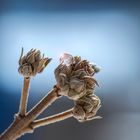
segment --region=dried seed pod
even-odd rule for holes
[[[60,59],[60,65],[56,68],[54,74],[55,72],[55,76],[57,83],[57,84],[60,88],[62,92],[60,94],[68,97],[71,99],[76,100],[84,96],[88,93],[90,93],[86,91],[92,90],[93,91],[95,87],[95,85],[98,85],[98,83],[93,77],[95,71],[90,63],[86,60],[81,60],[81,58],[82,57],[78,56],[73,57],[72,55],[65,53],[67,54],[63,54]]]
[[[25,77],[35,76],[37,73],[41,73],[51,60],[50,58],[44,58],[44,56],[41,57],[41,53],[40,51],[35,49],[31,49],[27,54],[23,56],[23,49],[22,47],[21,57],[20,55],[19,64],[19,70],[18,68],[19,73],[23,75]]]
[[[81,98],[77,100],[73,110],[73,115],[78,121],[82,122],[94,119],[94,118],[98,118],[99,117],[95,116],[98,110],[101,106],[100,104],[101,104],[100,100],[97,96],[93,94],[94,95],[88,95]]]

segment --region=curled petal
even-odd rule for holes
[[[74,63],[76,63],[76,64],[80,62],[81,61],[81,57],[79,56],[75,56],[74,59]]]
[[[81,106],[77,105],[76,106],[73,110],[73,115],[76,119],[81,120],[83,120],[85,117],[85,112]]]
[[[37,61],[41,60],[41,52],[38,50],[35,55],[35,61]]]
[[[35,62],[35,54],[33,53],[29,53],[31,54],[27,55],[26,59],[27,63],[31,63],[31,64]]]
[[[19,65],[23,65],[22,64],[23,59],[21,59],[23,55],[23,50],[24,52],[23,46],[21,52],[21,53],[19,61]]]
[[[79,97],[79,93],[78,93],[73,89],[69,89],[69,91],[67,95],[68,95],[68,98],[75,100],[77,100]]]
[[[92,84],[96,84],[98,87],[99,85],[97,81],[97,80],[90,76],[84,76],[83,79],[85,79],[88,83],[92,85]]]
[[[67,85],[63,86],[63,88],[61,88],[61,90],[60,95],[64,95],[64,96],[68,95],[69,91],[69,87],[70,86]]]
[[[83,78],[81,77],[87,76],[87,73],[83,70],[85,69],[81,69],[74,71],[74,74],[72,74],[76,77]]]
[[[77,92],[81,92],[83,90],[84,86],[84,81],[77,79],[70,79],[70,87],[71,89],[75,89]]]
[[[60,73],[59,78],[59,86],[64,86],[66,83],[66,79],[67,81],[66,76],[66,75],[62,73]]]
[[[86,89],[82,90],[84,91],[78,92],[74,89],[69,89],[68,95],[68,99],[69,98],[76,101],[80,98],[84,96],[86,93]]]
[[[45,58],[41,60],[40,60],[39,64],[37,68],[37,72],[40,73],[44,70],[45,67],[49,64],[52,59],[50,58]]]

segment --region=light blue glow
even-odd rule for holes
[[[110,12],[84,13],[76,13],[78,14],[67,13],[31,14],[13,14],[4,14],[1,16],[0,29],[0,34],[1,50],[0,54],[1,60],[1,71],[0,75],[2,84],[11,91],[17,88],[21,88],[21,76],[17,73],[18,63],[17,62],[19,58],[22,46],[24,47],[24,51],[27,52],[32,48],[36,48],[40,50],[47,56],[53,58],[53,60],[44,73],[38,75],[32,82],[32,86],[34,86],[34,90],[38,91],[38,86],[45,89],[47,85],[52,86],[56,83],[55,82],[53,71],[59,62],[58,60],[61,53],[66,52],[70,53],[74,55],[81,55],[83,59],[87,59],[91,61],[96,63],[102,67],[102,72],[98,75],[98,79],[102,82],[103,86],[107,87],[112,85],[115,83],[119,83],[124,82],[128,78],[132,80],[137,76],[138,72],[136,68],[139,62],[138,58],[139,32],[139,27],[135,17],[130,15],[126,12],[108,11]]]

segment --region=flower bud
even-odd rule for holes
[[[64,95],[70,98],[71,99],[76,100],[84,96],[89,92],[86,91],[93,90],[94,90],[96,84],[97,85],[98,85],[97,81],[93,78],[93,75],[96,73],[91,64],[86,60],[81,60],[81,58],[82,57],[78,56],[73,57],[72,55],[68,54],[63,54],[60,59],[61,64],[55,69],[55,76],[57,83],[61,90],[61,95]]]
[[[94,68],[95,73],[98,73],[99,72],[101,68],[96,65],[92,65],[93,70]]]
[[[93,94],[94,95],[88,95],[81,98],[77,100],[75,106],[73,110],[73,115],[78,121],[82,122],[94,119],[94,118],[98,118],[99,117],[95,116],[98,110],[101,106],[100,104],[100,100],[97,96]]]
[[[50,58],[44,58],[44,54],[43,56],[41,56],[41,52],[40,51],[35,49],[31,49],[27,54],[23,56],[23,49],[22,47],[21,57],[20,55],[19,64],[19,70],[18,68],[19,73],[23,75],[25,77],[35,76],[37,73],[41,73],[51,60]]]

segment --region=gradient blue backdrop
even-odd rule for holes
[[[18,61],[22,47],[24,47],[24,51],[26,52],[33,48],[40,49],[46,56],[54,58],[45,71],[32,79],[31,83],[29,101],[29,109],[38,101],[52,88],[55,83],[55,80],[53,72],[55,68],[59,63],[59,57],[62,53],[67,52],[76,55],[80,55],[83,59],[87,59],[97,64],[102,67],[101,71],[96,77],[100,84],[101,88],[97,88],[97,95],[102,99],[102,107],[98,114],[104,118],[101,120],[95,120],[84,123],[78,123],[74,118],[61,122],[37,129],[34,134],[28,134],[19,139],[24,140],[44,140],[49,139],[54,140],[58,139],[79,140],[107,140],[136,140],[140,139],[140,55],[140,2],[135,0],[131,1],[117,0],[97,0],[26,0],[0,0],[0,82],[0,134],[12,122],[13,116],[18,110],[21,89],[22,87],[23,77],[18,74]],[[74,104],[66,98],[63,98],[55,103],[48,110],[43,113],[41,117],[59,112],[68,109]]]

